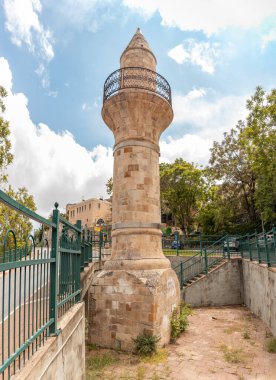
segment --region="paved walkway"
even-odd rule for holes
[[[87,372],[87,379],[118,380],[202,380],[249,380],[253,379],[264,380],[276,380],[276,354],[268,353],[265,348],[265,344],[270,335],[264,323],[244,307],[205,308],[194,309],[193,314],[189,317],[190,325],[187,332],[180,337],[177,342],[166,347],[156,358],[149,361],[140,361],[135,356],[116,353],[106,350],[90,351],[88,357],[95,355],[103,355],[113,357],[105,367]]]

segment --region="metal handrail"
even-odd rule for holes
[[[171,89],[169,84],[165,78],[161,75],[154,71],[146,68],[138,67],[124,67],[126,68],[121,68],[115,71],[109,75],[104,84],[103,102],[104,102],[114,95],[118,93],[119,90],[130,88],[136,88],[145,90],[153,92],[164,98],[171,106]]]

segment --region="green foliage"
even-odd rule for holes
[[[173,216],[175,220],[185,234],[186,236],[192,228],[195,217],[199,209],[204,196],[205,186],[203,171],[197,168],[192,164],[188,163],[180,158],[171,164],[163,163],[160,164],[160,180],[161,202],[162,213],[170,212]]]
[[[209,177],[209,186],[213,180],[215,193],[211,194],[200,211],[198,219],[205,233],[223,232],[234,233],[245,233],[261,225],[261,220],[271,224],[276,221],[276,132],[275,128],[276,122],[276,90],[272,90],[268,95],[261,87],[257,87],[255,93],[247,102],[248,116],[245,122],[239,121],[236,126],[229,133],[225,133],[222,142],[214,142],[211,151],[211,156],[207,172]]]
[[[18,191],[14,191],[10,185],[7,185],[8,179],[6,172],[7,166],[13,162],[13,156],[10,151],[11,150],[9,123],[3,119],[2,114],[5,110],[4,99],[7,95],[6,90],[0,85],[0,183],[1,187],[6,187],[5,192],[11,197],[23,205],[34,211],[36,210],[36,208],[33,197],[30,195],[25,187],[19,188]],[[25,245],[25,241],[32,228],[32,225],[28,218],[16,212],[0,203],[0,241],[3,242],[7,229],[13,229],[16,235],[17,241],[17,247],[21,248]],[[14,248],[14,242],[9,234],[7,248]],[[4,248],[0,245],[0,251]]]
[[[7,176],[5,172],[8,165],[12,162],[13,158],[13,156],[10,151],[11,151],[11,144],[9,139],[10,133],[9,127],[9,123],[5,120],[4,119],[1,114],[5,111],[5,106],[3,100],[7,95],[7,93],[5,89],[1,86],[0,87],[0,184],[8,182],[7,181]]]
[[[133,338],[134,346],[134,352],[139,355],[144,356],[148,356],[152,355],[157,352],[156,351],[157,347],[157,342],[161,339],[155,335],[151,335],[145,331],[144,332],[139,334],[134,340]]]
[[[266,346],[268,352],[271,353],[276,353],[276,338],[272,338],[268,340]]]
[[[32,224],[29,219],[25,216],[0,203],[0,241],[3,242],[6,233],[8,229],[13,229],[15,233],[17,241],[17,247],[24,247],[27,236],[29,235],[32,229]],[[35,203],[32,195],[29,195],[27,189],[23,187],[18,189],[18,191],[15,191],[9,186],[6,192],[9,196],[28,208],[33,211],[36,211]],[[14,248],[13,241],[10,236],[8,243],[8,248]]]
[[[112,177],[110,178],[109,178],[106,184],[106,190],[108,195],[111,196],[112,196],[113,190],[113,177]]]
[[[172,233],[172,229],[170,226],[162,229],[162,234],[166,236],[170,236]]]
[[[182,332],[186,331],[189,324],[188,317],[191,313],[192,311],[189,305],[186,304],[182,302],[179,307],[180,308],[175,308],[172,313],[170,320],[171,328],[171,341],[174,342],[180,336]]]

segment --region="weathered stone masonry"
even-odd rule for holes
[[[170,262],[163,256],[161,242],[160,219],[159,147],[159,139],[161,134],[171,123],[173,116],[171,105],[167,100],[155,93],[154,81],[149,82],[153,92],[140,88],[122,88],[103,103],[102,116],[106,124],[113,132],[115,140],[114,151],[113,195],[112,216],[113,223],[111,259],[105,264],[104,269],[94,281],[89,291],[89,341],[103,346],[116,347],[128,350],[132,348],[133,343],[132,339],[144,330],[161,337],[160,344],[168,343],[170,336],[170,325],[169,320],[172,310],[179,302],[179,284],[175,273],[171,268]],[[121,68],[140,67],[153,71],[148,74],[155,77],[156,60],[139,28],[120,58]]]

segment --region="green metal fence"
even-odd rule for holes
[[[210,244],[214,243],[222,237],[221,235],[205,235],[201,234],[196,236],[192,236],[186,237],[176,234],[168,237],[162,237],[162,247],[164,255],[188,256],[193,256],[198,254],[196,253],[201,253],[201,257],[204,253],[204,248],[209,246]]]
[[[276,227],[271,230],[257,235],[257,233],[234,237],[227,235],[223,237],[211,244],[204,246],[193,255],[180,263],[173,268],[178,276],[181,288],[192,280],[201,275],[206,274],[216,265],[226,259],[230,260],[233,255],[236,257],[244,257],[254,261],[265,264],[269,267],[276,266]],[[235,241],[235,245],[233,245],[233,238]]]
[[[200,250],[194,255],[188,258],[173,268],[177,274],[181,288],[186,284],[196,277],[202,274],[208,274],[209,270],[220,262],[225,259],[226,255],[225,246],[225,242],[227,239],[227,237],[223,237],[215,242],[206,246]]]
[[[267,264],[267,267],[276,266],[276,229],[274,226],[271,230],[266,232],[249,234],[244,236],[239,239],[240,251],[242,257],[248,258],[252,261],[257,261],[261,263]]]
[[[57,202],[53,211],[52,221],[46,219],[21,205],[0,190],[0,202],[8,207],[43,226],[48,228],[48,239],[44,238],[38,243],[33,236],[29,235],[23,244],[17,240],[17,231],[10,229],[6,231],[4,239],[0,244],[0,292],[1,296],[0,305],[0,338],[1,346],[0,353],[1,357],[0,374],[3,379],[9,379],[17,370],[21,368],[36,350],[45,343],[48,336],[57,335],[59,331],[57,323],[59,318],[72,306],[80,300],[80,272],[94,260],[101,260],[102,250],[105,244],[103,233],[95,234],[87,230],[82,230],[80,220],[74,226],[60,216]]]

